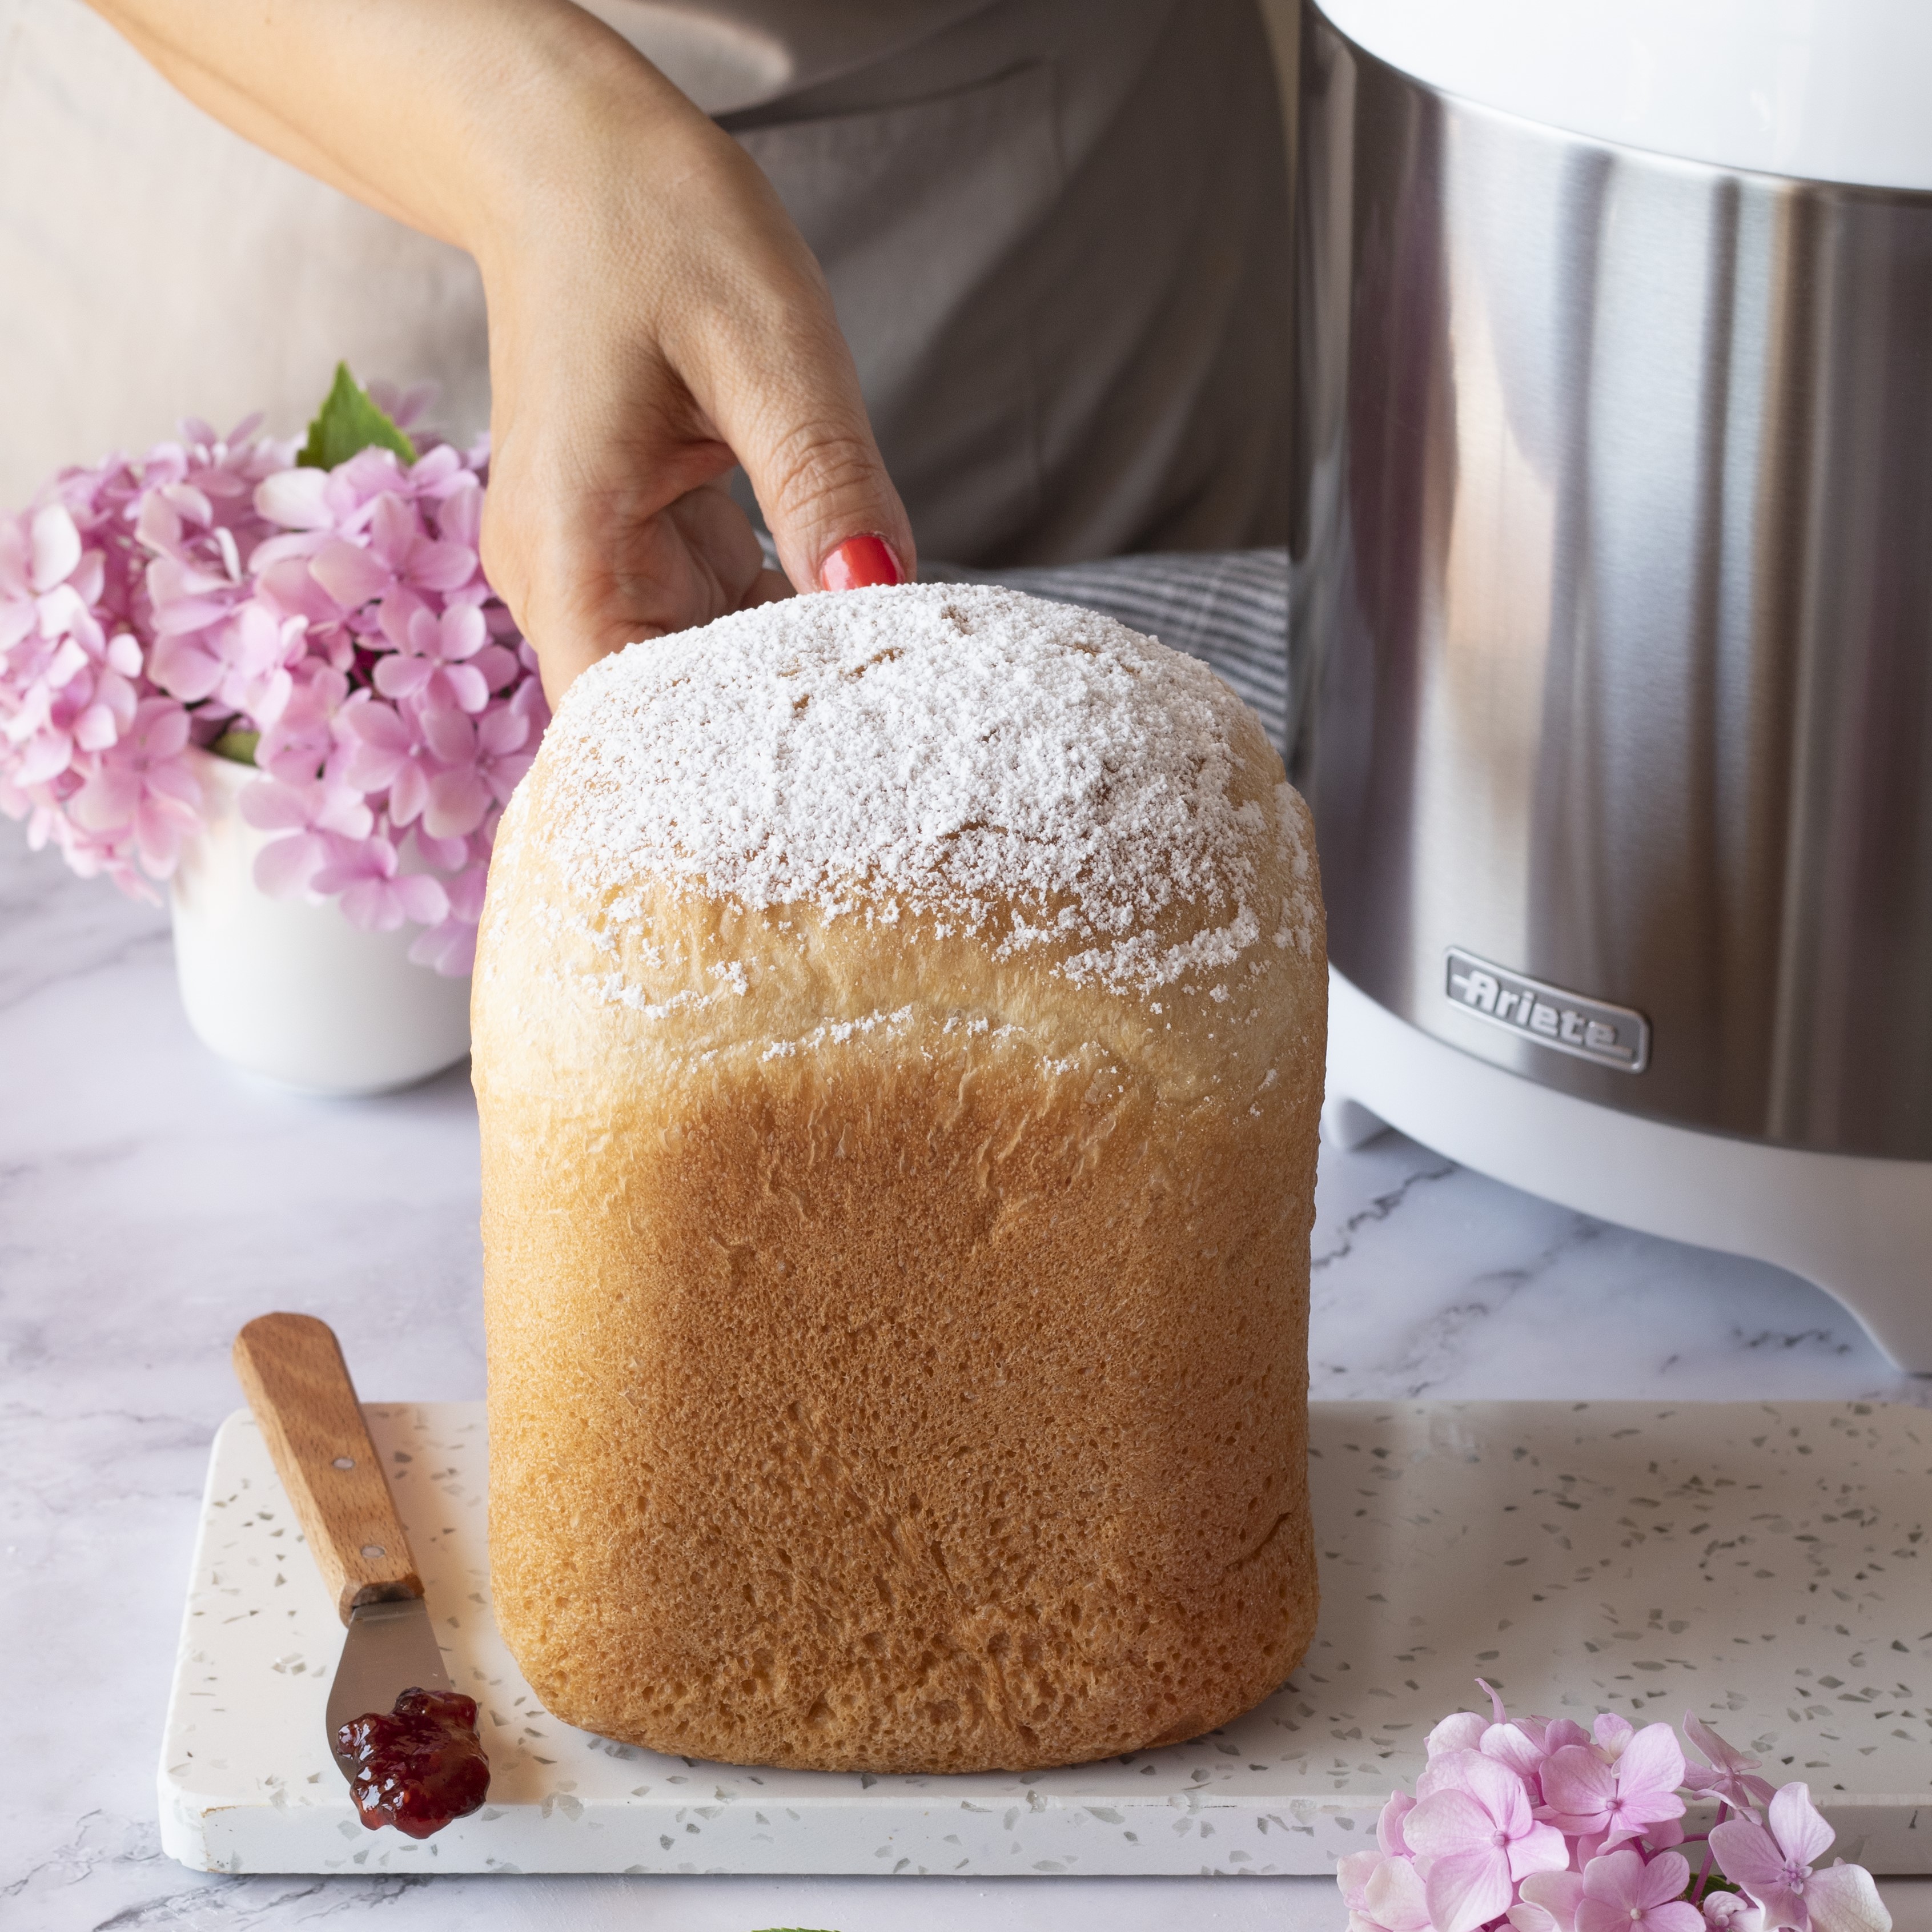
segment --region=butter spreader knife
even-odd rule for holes
[[[340,1727],[368,1713],[388,1713],[406,1689],[448,1693],[452,1687],[430,1622],[423,1586],[334,1334],[325,1322],[308,1316],[277,1312],[250,1322],[234,1342],[233,1364],[278,1472],[348,1632],[325,1709],[331,1755],[352,1783],[356,1765],[339,1747]]]

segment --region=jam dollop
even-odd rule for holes
[[[489,1768],[476,1729],[478,1705],[467,1696],[411,1688],[401,1693],[392,1713],[370,1712],[343,1724],[338,1731],[338,1749],[356,1766],[351,1780],[351,1796],[363,1825],[373,1830],[388,1823],[410,1837],[422,1840],[482,1805],[489,1784]]]

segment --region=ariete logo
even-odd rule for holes
[[[1527,978],[1452,946],[1447,953],[1446,994],[1460,1009],[1527,1037],[1532,1042],[1625,1072],[1640,1072],[1648,1065],[1650,1028],[1642,1014]]]

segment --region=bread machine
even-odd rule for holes
[[[1781,1264],[1835,1294],[1898,1363],[1932,1372],[1932,7],[1892,0],[1324,0],[1304,13],[1299,81],[1296,499],[1291,545],[1293,770],[1318,823],[1333,965],[1328,1130],[1348,1145],[1390,1124],[1472,1167],[1612,1222]]]

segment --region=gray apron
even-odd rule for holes
[[[718,0],[702,6],[602,0],[594,7],[738,138],[764,169],[825,268],[880,443],[925,553],[968,564],[1040,563],[1146,549],[1222,548],[1282,542],[1286,528],[1287,241],[1284,152],[1274,70],[1253,0]],[[176,95],[77,0],[0,1],[0,502],[16,506],[56,464],[151,441],[189,412],[226,424],[260,406],[279,431],[296,429],[343,356],[363,375],[440,382],[442,426],[466,435],[488,421],[487,362],[480,284],[467,257],[358,206],[230,135]]]

